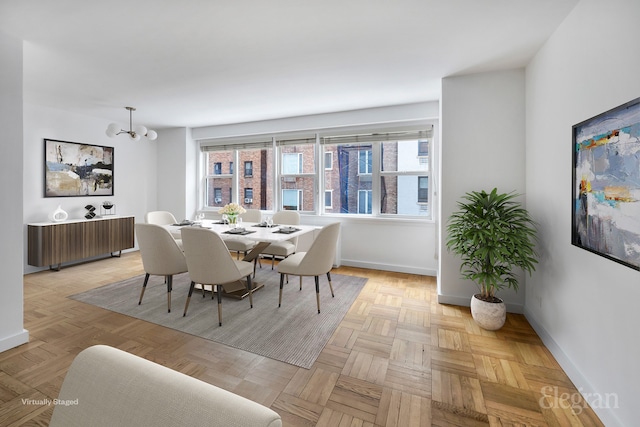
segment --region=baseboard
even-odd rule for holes
[[[541,339],[546,347],[551,353],[579,391],[590,393],[595,389],[588,380],[582,373],[573,363],[551,336],[541,325],[536,319],[534,315],[525,306],[524,314],[527,320]],[[605,426],[618,426],[622,427],[623,423],[618,419],[611,408],[597,408],[592,408]]]
[[[23,344],[28,343],[29,339],[29,334],[28,330],[23,329],[20,333],[0,339],[0,353]]]
[[[422,268],[408,266],[389,264],[384,264],[362,261],[357,260],[341,259],[339,264],[345,266],[369,269],[388,271],[411,274],[431,276],[436,276],[438,272],[434,269]]]
[[[449,295],[445,295],[438,293],[437,298],[438,303],[442,304],[462,306],[469,307],[470,303],[471,296],[467,297],[455,296]],[[524,309],[523,305],[505,302],[507,308],[507,312],[513,313],[522,314]]]

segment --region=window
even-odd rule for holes
[[[421,157],[428,157],[429,153],[429,141],[427,140],[419,140],[418,143],[418,156]]]
[[[324,156],[324,168],[325,170],[329,170],[333,169],[333,152],[331,151],[325,151]]]
[[[369,148],[368,150],[363,150],[359,151],[359,155],[358,172],[360,174],[371,174],[372,168],[372,152]]]
[[[281,164],[279,180],[281,199],[280,208],[310,212],[316,212],[317,189],[316,182],[316,138],[309,138],[286,140],[280,140],[276,142],[280,154]]]
[[[303,197],[303,191],[294,189],[283,189],[282,192],[282,208],[285,210],[301,210],[300,207],[304,205],[302,199]]]
[[[325,190],[324,205],[325,209],[331,209],[333,205],[333,190]]]
[[[245,161],[244,164],[244,176],[247,177],[252,177],[253,175],[253,162],[251,161]]]
[[[205,207],[217,208],[232,201],[263,210],[274,211],[285,209],[297,210],[304,213],[318,213],[383,217],[405,216],[425,219],[432,215],[430,189],[432,129],[427,130],[381,131],[369,133],[308,137],[292,139],[258,136],[252,141],[241,141],[234,139],[227,141],[214,140],[210,142],[200,141],[205,175],[200,183]],[[234,163],[242,165],[234,171]]]
[[[360,200],[360,191],[372,191],[372,178],[371,173],[362,172],[363,168],[366,170],[372,158],[372,144],[325,144],[325,157],[327,152],[337,159],[335,168],[324,171],[324,189],[339,189],[335,202],[331,204],[332,212],[336,212],[346,214],[358,214],[364,212],[359,208]],[[368,213],[372,213],[370,208]],[[366,213],[367,209],[363,211]]]
[[[428,203],[428,183],[429,163],[421,160],[425,158],[415,155],[423,150],[429,151],[424,148],[424,140],[412,140],[384,141],[380,143],[381,158],[380,163],[380,214],[406,215],[425,216],[429,214]]]
[[[245,188],[244,191],[244,203],[247,204],[252,204],[253,202],[253,188]]]
[[[358,205],[357,209],[359,214],[372,214],[372,190],[358,190]]]
[[[418,179],[418,203],[428,203],[428,177],[426,176],[419,176]]]
[[[303,167],[303,153],[283,153],[282,160],[282,174],[298,174],[302,173]]]
[[[203,145],[201,149],[205,172],[203,194],[203,207],[217,208],[231,202],[242,204],[250,204],[252,208],[258,208],[262,210],[274,210],[274,197],[273,172],[274,158],[273,139],[234,145],[215,145],[209,146]],[[239,171],[234,170],[234,164],[239,164],[243,166]],[[221,168],[224,164],[229,166],[228,171]],[[245,172],[251,170],[251,175],[245,177]],[[256,177],[260,178],[259,181],[252,178]],[[247,189],[251,191],[247,195]]]
[[[336,160],[334,170],[324,170],[323,188],[339,189],[333,207],[333,212],[366,215],[387,215],[428,216],[430,212],[428,203],[429,149],[431,130],[387,133],[378,133],[323,137],[324,153],[331,152]]]

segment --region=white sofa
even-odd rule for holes
[[[90,426],[94,427],[131,426],[139,427],[178,426],[200,426],[245,427],[253,426],[282,427],[281,418],[277,413],[266,407],[238,395],[131,354],[108,346],[96,345],[82,351],[74,360],[64,380],[58,399],[54,400],[54,410],[49,427]]]

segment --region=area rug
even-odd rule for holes
[[[335,297],[331,297],[326,275],[320,277],[320,294],[321,314],[317,313],[314,278],[310,277],[303,278],[303,289],[299,291],[299,277],[292,277],[284,289],[282,307],[278,309],[279,274],[267,268],[258,270],[255,281],[265,286],[253,293],[254,306],[251,310],[248,298],[241,300],[223,296],[222,307],[222,327],[218,326],[217,300],[212,300],[210,291],[204,299],[201,291],[194,291],[186,318],[183,313],[190,282],[187,272],[173,277],[172,312],[167,314],[166,286],[160,276],[151,276],[141,306],[138,302],[144,275],[135,277],[70,296],[69,298],[187,333],[236,348],[308,369],[312,366],[322,350],[366,283],[367,278],[331,274]]]

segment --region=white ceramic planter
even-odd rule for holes
[[[471,299],[471,305],[470,303],[472,317],[481,328],[492,331],[500,329],[504,324],[506,320],[506,306],[502,300],[499,302],[487,302],[480,299],[474,295]]]

